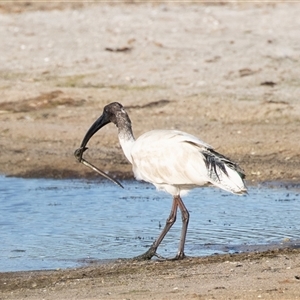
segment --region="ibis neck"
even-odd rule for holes
[[[126,120],[123,119],[123,120],[117,124],[118,130],[118,136],[120,144],[125,155],[128,160],[132,163],[131,150],[133,145],[135,141],[132,130],[130,119],[129,118]]]

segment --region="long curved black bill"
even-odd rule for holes
[[[110,180],[114,183],[122,188],[124,188],[121,183],[111,177],[107,174],[96,167],[90,163],[82,157],[84,152],[88,149],[86,146],[88,142],[95,133],[104,126],[110,122],[110,121],[106,114],[104,112],[93,124],[87,132],[85,136],[82,141],[80,148],[76,149],[74,153],[74,155],[79,162],[90,168],[102,176]]]
[[[110,121],[105,113],[103,113],[92,125],[87,132],[84,137],[81,144],[80,148],[77,149],[74,154],[78,161],[81,162],[83,153],[85,151],[88,149],[86,146],[88,142],[95,133],[104,126],[109,123],[110,123]]]

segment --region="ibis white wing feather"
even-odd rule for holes
[[[131,150],[131,155],[133,167],[133,171],[137,179],[153,183],[157,188],[162,189],[172,194],[178,194],[183,190],[188,190],[193,187],[200,186],[204,186],[208,184],[212,184],[231,192],[238,193],[243,190],[244,184],[238,173],[228,167],[224,163],[224,168],[215,167],[215,173],[210,172],[208,166],[204,153],[209,150],[213,151],[212,147],[192,135],[180,131],[172,130],[155,130],[146,133],[139,137],[135,142]]]

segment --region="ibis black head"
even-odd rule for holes
[[[118,102],[114,102],[109,104],[104,107],[102,115],[94,122],[87,132],[82,141],[80,148],[76,150],[75,155],[78,160],[81,161],[83,153],[87,148],[86,146],[88,142],[95,133],[99,130],[106,125],[111,122],[118,126],[118,121],[122,115],[127,115],[125,111],[123,106],[119,103]]]

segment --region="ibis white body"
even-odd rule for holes
[[[119,133],[119,141],[125,155],[132,165],[134,174],[137,180],[143,180],[151,183],[157,187],[157,189],[166,191],[172,195],[182,195],[191,189],[202,186],[213,185],[232,193],[241,194],[246,192],[246,188],[242,179],[238,173],[225,165],[227,174],[216,168],[217,176],[211,177],[210,172],[207,166],[203,152],[213,148],[209,145],[194,136],[187,133],[175,130],[153,130],[142,135],[136,140],[132,137]]]

